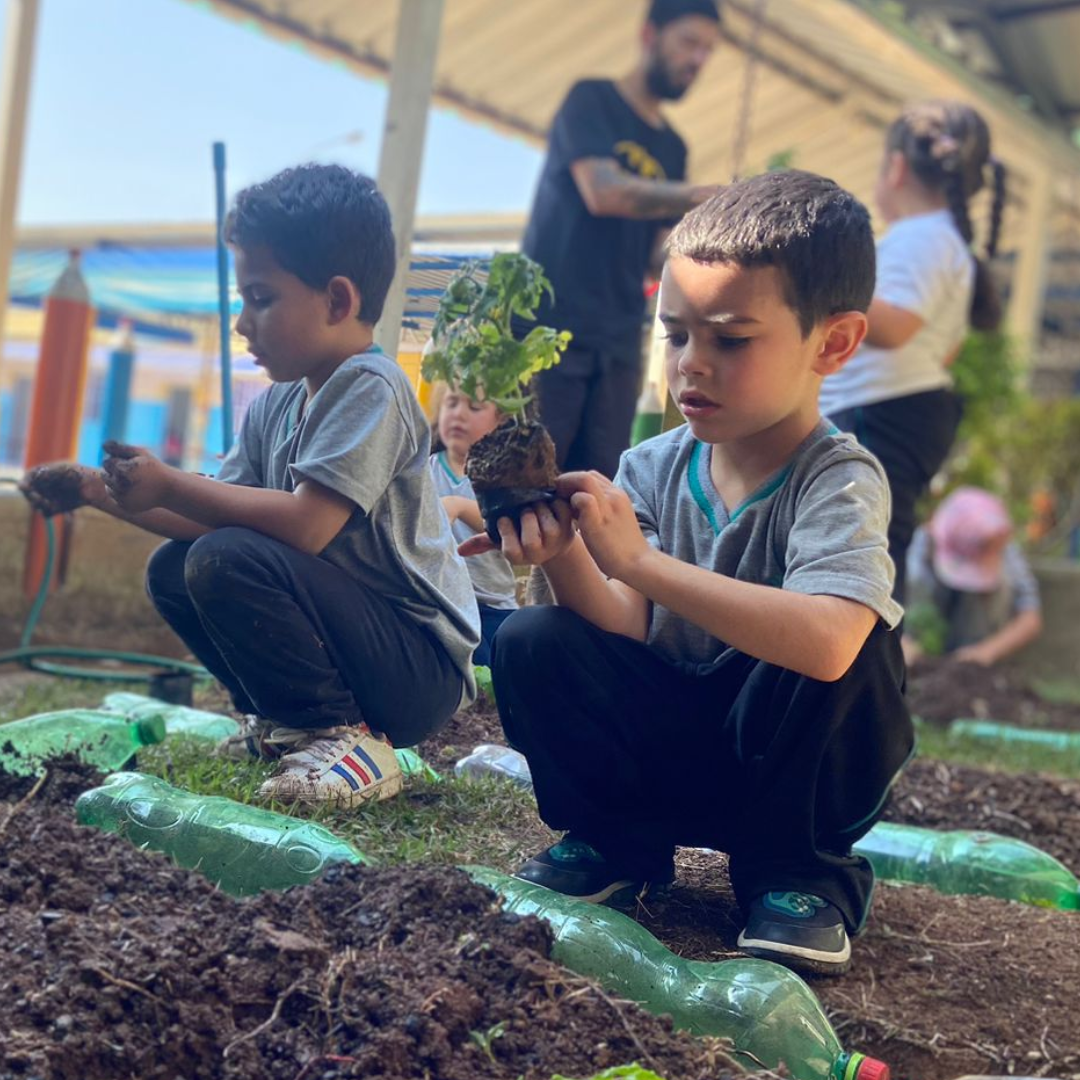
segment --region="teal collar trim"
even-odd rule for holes
[[[453,483],[458,484],[462,482],[463,478],[456,475],[449,465],[446,456],[445,451],[438,451],[437,458],[439,463],[443,470]]]
[[[702,445],[701,441],[695,441],[687,467],[687,477],[690,489],[695,502],[705,515],[715,535],[719,535],[722,529],[716,517],[715,508],[708,498],[703,488],[699,474],[701,458]]]
[[[704,465],[702,457],[703,443],[695,441],[687,468],[687,476],[690,489],[695,502],[707,518],[715,534],[719,535],[723,528],[717,517],[716,508],[705,489],[701,475]],[[752,505],[774,494],[787,480],[793,466],[789,463],[736,507],[728,518],[727,524],[732,524]]]

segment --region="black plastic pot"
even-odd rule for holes
[[[501,536],[497,527],[498,520],[503,517],[509,517],[518,529],[522,511],[535,503],[553,501],[556,493],[554,488],[492,488],[476,492],[477,501],[485,523],[487,534],[496,545],[501,545]]]

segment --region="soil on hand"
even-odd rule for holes
[[[465,472],[476,491],[505,488],[535,489],[539,490],[553,488],[558,475],[554,445],[546,429],[536,421],[519,422],[508,420],[473,444],[466,459]]]
[[[926,658],[909,670],[907,692],[908,704],[912,714],[932,723],[945,724],[960,718],[988,719],[1013,725],[1064,730],[1080,730],[1080,706],[1047,702],[1029,686],[1023,673],[1007,666],[988,668],[978,664],[959,663],[948,658]]]
[[[670,1080],[713,1080],[736,1073],[720,1042],[672,1032],[669,1023],[613,998],[549,961],[550,933],[539,921],[501,914],[491,894],[454,869],[418,866],[380,870],[335,866],[318,884],[237,902],[204,880],[118,838],[74,825],[70,810],[31,799],[0,804],[0,907],[0,964],[6,987],[0,998],[0,1079],[114,1080],[118,1077],[283,1080],[347,1077],[455,1080],[516,1077],[547,1080],[555,1073],[582,1078],[606,1067],[638,1061]]]
[[[65,513],[76,509],[84,505],[82,490],[83,473],[76,465],[62,464],[51,464],[33,469],[27,479],[33,490],[50,503],[55,513]]]

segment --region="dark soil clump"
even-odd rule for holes
[[[25,480],[36,493],[49,502],[57,513],[69,512],[84,505],[81,489],[84,475],[76,465],[51,464],[30,470]]]
[[[928,658],[922,660],[909,671],[907,693],[908,705],[913,715],[935,724],[946,724],[955,719],[987,719],[1020,726],[1080,731],[1080,706],[1047,702],[1031,689],[1020,671],[1008,667],[990,668],[975,664],[959,663],[947,658]]]
[[[238,901],[218,892],[204,879],[112,836],[76,826],[68,814],[28,799],[8,815],[0,853],[0,964],[7,990],[0,998],[0,1079],[114,1080],[118,1077],[287,1080],[345,1077],[393,1080],[586,1076],[608,1066],[639,1061],[670,1080],[713,1080],[736,1072],[719,1042],[672,1032],[668,1023],[611,998],[549,961],[550,933],[541,922],[501,914],[491,895],[457,870],[419,866],[377,870],[339,865],[315,885]]]
[[[18,775],[7,772],[0,764],[0,801],[14,803],[31,797],[36,807],[45,806],[66,809],[73,809],[75,801],[82,792],[103,782],[105,776],[93,766],[85,763],[75,753],[67,753],[49,761],[44,780],[39,783],[39,775]],[[5,748],[6,752],[11,753],[11,742]],[[0,807],[0,818],[5,813]]]
[[[519,422],[508,420],[473,444],[467,457],[465,470],[476,492],[494,488],[525,488],[544,489],[553,488],[558,475],[554,444],[545,428],[535,421]]]
[[[1023,840],[1054,856],[1080,877],[1080,781],[1024,773],[1014,774],[932,760],[915,759],[896,783],[884,819],[938,830],[979,829]]]

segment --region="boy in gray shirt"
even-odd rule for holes
[[[625,888],[672,881],[675,844],[703,845],[728,852],[732,884],[747,921],[738,943],[748,952],[805,970],[833,975],[848,968],[852,935],[867,919],[873,881],[871,867],[850,848],[876,821],[892,781],[913,750],[913,729],[902,698],[903,668],[887,543],[888,487],[877,460],[822,420],[816,403],[822,378],[840,368],[863,339],[874,280],[874,247],[867,210],[834,183],[805,172],[769,173],[729,187],[686,216],[671,235],[660,300],[669,390],[689,423],[626,452],[614,484],[596,472],[563,475],[557,502],[524,514],[519,534],[507,519],[500,522],[504,552],[511,560],[543,565],[559,606],[524,609],[507,620],[496,639],[492,669],[502,721],[509,739],[529,758],[541,817],[565,838],[527,862],[518,876],[568,894],[598,902]],[[482,537],[460,550],[483,549]]]
[[[278,761],[277,771],[259,788],[264,799],[347,806],[396,794],[403,783],[392,745],[410,745],[430,735],[475,693],[470,658],[479,638],[479,619],[467,569],[458,555],[428,471],[430,431],[404,372],[373,344],[373,331],[393,275],[396,258],[388,208],[372,181],[337,165],[292,168],[239,193],[226,226],[244,307],[235,326],[273,383],[249,408],[237,442],[214,480],[167,467],[145,449],[109,443],[103,470],[84,469],[79,500],[171,539],[150,558],[146,586],[157,609],[209,671],[227,687],[244,719],[240,733],[224,742],[222,753]],[[62,508],[46,505],[31,474],[23,484],[30,500],[46,512]]]

